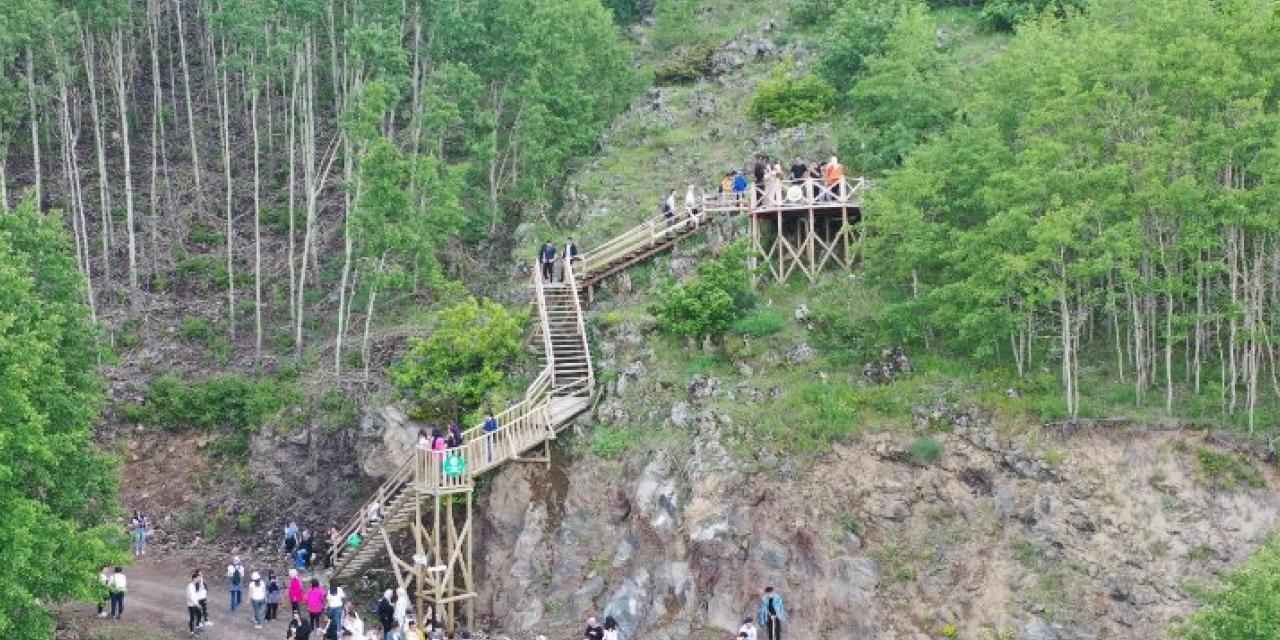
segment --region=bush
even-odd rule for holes
[[[927,437],[921,437],[912,442],[909,449],[910,455],[913,462],[919,465],[928,465],[937,461],[941,456],[943,452],[943,445],[932,438]]]
[[[229,375],[192,383],[185,382],[173,375],[164,375],[152,381],[143,404],[125,409],[124,416],[135,421],[172,430],[191,428],[210,430],[222,429],[234,432],[254,432],[284,408],[301,402],[301,395],[294,386],[269,379],[253,379],[237,375]]]
[[[639,434],[624,428],[598,427],[593,429],[590,444],[592,453],[598,457],[608,459],[618,459],[635,445]]]
[[[1242,487],[1253,488],[1261,488],[1265,486],[1265,481],[1258,471],[1248,461],[1230,453],[1221,453],[1205,448],[1198,448],[1196,454],[1202,475],[1216,488],[1223,489],[1233,489]]]
[[[705,43],[680,48],[663,64],[654,70],[654,82],[660,85],[676,84],[686,82],[691,82],[709,75],[712,70],[712,58],[716,49],[714,45]]]
[[[1191,617],[1188,623],[1173,636],[1187,640],[1250,640],[1280,637],[1280,538],[1272,537],[1241,567],[1226,576],[1221,590],[1208,596],[1205,606]]]
[[[207,319],[195,317],[189,317],[182,320],[179,329],[179,335],[185,341],[191,343],[197,343],[206,344],[214,337],[214,330],[212,325]]]
[[[686,283],[669,283],[656,291],[657,302],[649,308],[657,320],[659,329],[668,333],[693,338],[718,337],[724,334],[738,315],[754,306],[755,298],[749,287],[749,279],[745,265],[747,246],[741,242],[733,245],[718,258],[704,263],[693,280]]]
[[[821,49],[822,53],[817,66],[818,74],[842,94],[852,86],[864,70],[866,60],[885,51],[888,36],[907,2],[903,0],[880,0],[871,2],[854,1],[845,3],[833,16]],[[819,4],[813,0],[808,0],[808,4]]]
[[[476,409],[488,394],[503,382],[506,365],[518,355],[526,316],[511,313],[499,304],[486,300],[469,299],[442,311],[438,323],[429,338],[412,340],[409,350],[392,371],[392,380],[406,396],[417,404],[415,413],[422,418],[450,419]]]
[[[1022,21],[1036,17],[1047,10],[1058,16],[1064,16],[1071,11],[1084,9],[1087,0],[989,0],[982,9],[982,20],[988,27],[998,30],[1012,30]]]
[[[767,79],[761,82],[749,108],[749,114],[754,120],[785,128],[827,119],[831,116],[835,102],[835,91],[831,85],[821,78],[811,74],[794,77],[779,69]]]
[[[793,0],[790,6],[789,15],[792,22],[802,26],[826,26],[844,3],[843,0]]]
[[[775,334],[782,330],[786,324],[785,316],[775,308],[771,307],[757,309],[733,322],[731,329],[733,333],[756,338],[760,338]]]

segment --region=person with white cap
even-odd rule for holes
[[[256,629],[261,629],[266,602],[267,592],[266,584],[259,573],[256,571],[251,574],[249,585],[249,592],[253,615],[253,621]]]
[[[234,612],[240,605],[242,600],[242,584],[245,580],[245,572],[239,557],[235,556],[231,564],[228,565],[226,575],[229,585],[230,603],[230,611]]]

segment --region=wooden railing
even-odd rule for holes
[[[578,287],[573,267],[572,260],[565,260],[564,267],[564,281],[569,290],[577,322],[577,328],[583,344],[583,352],[587,369],[586,382],[588,388],[594,388],[594,377],[592,361],[589,356],[590,352]]]
[[[555,436],[553,417],[553,403],[560,398],[575,400],[591,393],[594,387],[594,376],[589,354],[586,350],[587,375],[569,380],[556,380],[551,330],[539,265],[535,265],[534,286],[547,363],[526,389],[523,399],[494,416],[498,426],[497,431],[485,432],[483,422],[464,431],[462,445],[439,451],[418,448],[378,489],[339,533],[337,540],[331,541],[330,558],[336,568],[346,555],[355,552],[344,543],[353,532],[360,532],[364,538],[369,532],[368,507],[375,501],[382,507],[384,519],[394,515],[388,510],[405,491],[438,491],[465,490],[471,487],[475,477],[488,471]],[[565,277],[577,318],[577,328],[587,349],[585,328],[573,267],[566,266]]]

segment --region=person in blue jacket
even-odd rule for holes
[[[765,589],[757,615],[757,623],[765,632],[765,640],[782,640],[782,626],[787,620],[786,614],[781,595],[775,592],[774,587],[770,586]]]
[[[736,199],[741,199],[745,193],[748,187],[748,180],[745,174],[740,171],[735,171],[735,175],[733,181],[733,193]]]

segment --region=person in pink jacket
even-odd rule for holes
[[[288,595],[291,605],[293,611],[298,611],[301,603],[304,601],[305,593],[302,582],[296,569],[290,569],[289,573],[290,579],[288,590]]]
[[[306,595],[307,608],[311,624],[313,628],[317,625],[321,616],[323,615],[325,607],[326,591],[320,585],[319,581],[313,577],[310,582],[310,587]]]

